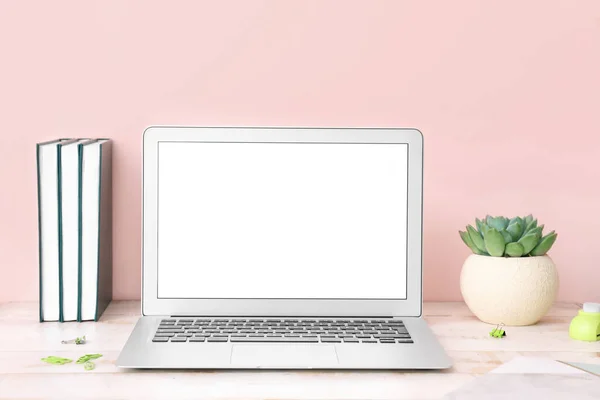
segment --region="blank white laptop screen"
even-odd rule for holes
[[[158,298],[264,298],[331,299],[406,299],[407,261],[407,187],[408,144],[159,142],[158,149]]]

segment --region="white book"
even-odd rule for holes
[[[40,321],[58,321],[62,318],[61,311],[60,286],[59,251],[58,182],[58,145],[67,142],[63,138],[52,142],[39,143],[36,147],[37,167],[38,205],[39,271],[39,281]]]
[[[81,284],[80,299],[80,321],[97,320],[108,304],[112,296],[112,192],[111,141],[102,139],[91,143],[87,142],[81,145],[82,150],[81,177],[81,258],[80,280]]]
[[[79,253],[80,231],[79,223],[80,205],[79,199],[80,171],[80,162],[79,153],[80,145],[89,141],[87,138],[58,144],[57,149],[59,169],[58,173],[59,207],[59,267],[62,278],[60,282],[62,294],[62,321],[74,321],[78,320],[79,272]]]

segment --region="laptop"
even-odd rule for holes
[[[422,200],[423,138],[416,129],[358,129],[150,127],[143,134],[143,209],[142,314],[115,364],[122,368],[235,369],[447,369],[453,364],[422,317]]]

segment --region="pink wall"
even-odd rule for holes
[[[560,300],[600,300],[600,59],[600,1],[362,1],[100,1],[0,1],[0,222],[0,301],[37,299],[37,228],[34,143],[64,136],[101,136],[114,138],[114,298],[131,299],[140,297],[141,133],[148,124],[419,127],[425,134],[425,298],[429,300],[460,300],[458,275],[467,251],[456,231],[479,215],[533,213],[560,236],[551,253],[561,270]]]

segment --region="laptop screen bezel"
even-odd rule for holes
[[[422,196],[423,140],[421,133],[414,129],[314,128],[167,127],[149,127],[143,133],[143,218],[142,241],[142,315],[197,315],[276,316],[422,316]],[[323,143],[408,144],[408,153],[407,266],[406,299],[188,299],[158,298],[158,269],[157,260],[158,238],[157,232],[158,198],[158,146],[160,141],[177,142],[230,142]]]

